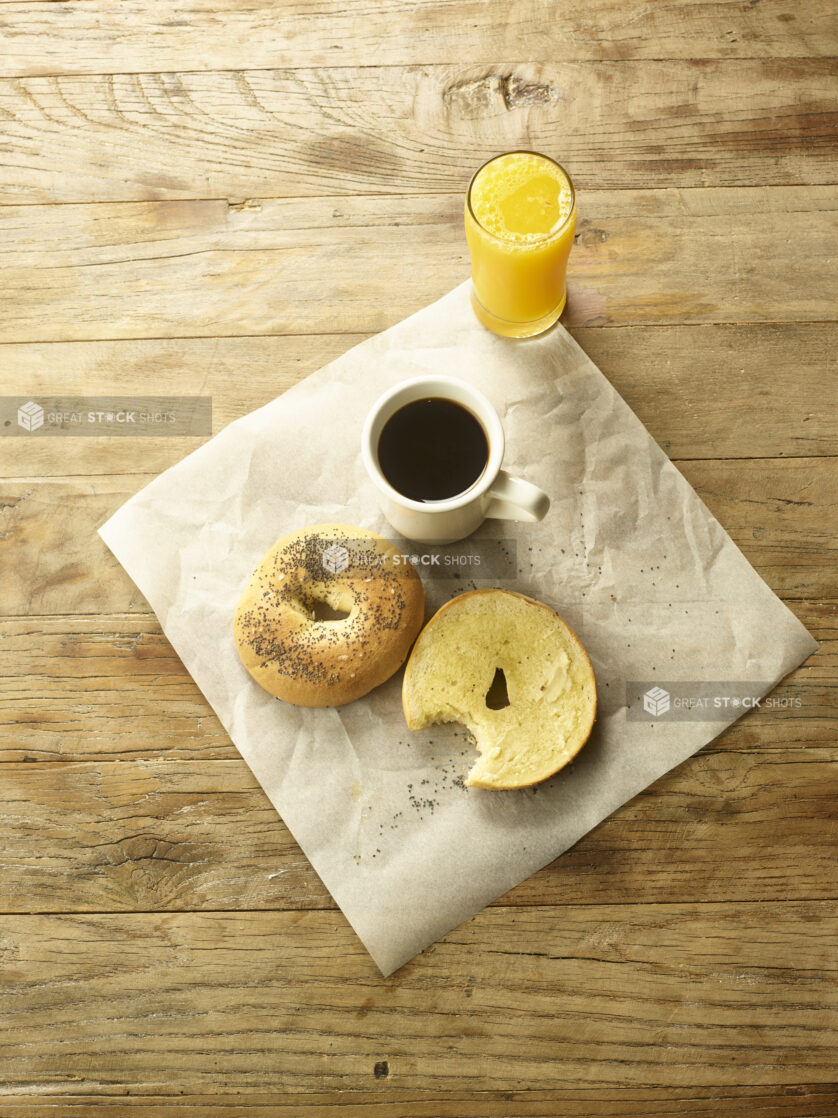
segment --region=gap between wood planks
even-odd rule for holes
[[[419,69],[426,67],[455,67],[464,65],[469,70],[481,70],[481,63],[463,63],[461,59],[435,56],[432,62],[338,63],[331,61],[326,65],[307,62],[273,65],[213,66],[210,70],[178,66],[161,69],[81,71],[72,70],[30,73],[0,73],[0,81],[129,78],[162,76],[290,72],[325,69],[335,73],[370,70],[375,71]],[[597,66],[642,66],[646,64],[690,64],[782,63],[830,62],[830,55],[773,55],[769,56],[737,55],[668,56],[582,59],[552,54],[548,57],[534,57],[507,59],[497,66],[487,63],[485,77],[511,78],[518,67],[572,65]],[[41,0],[35,0],[36,6],[41,7]],[[15,0],[0,0],[0,4]],[[47,0],[57,4],[62,0]],[[503,69],[503,74],[494,72]]]
[[[806,453],[808,454],[785,454],[734,456],[730,455],[704,458],[681,456],[669,460],[673,465],[697,463],[717,462],[800,461],[814,458],[821,459],[834,459],[838,469],[838,455]],[[89,470],[81,470],[78,474],[68,470],[55,474],[45,473],[38,475],[22,475],[0,474],[0,482],[21,483],[40,483],[50,481],[59,481],[79,477],[90,476]],[[119,470],[109,471],[105,476],[112,478],[141,476],[147,474],[147,470],[138,468],[137,470]],[[788,499],[778,498],[782,503],[812,505],[812,502],[801,502]],[[10,619],[16,615],[1,614],[2,619]],[[22,618],[37,615],[21,615]],[[187,457],[189,452],[185,452],[183,457]]]
[[[185,342],[223,340],[245,341],[249,339],[260,341],[271,338],[354,337],[365,339],[376,336],[376,331],[344,329],[338,332],[330,331],[315,331],[254,334],[218,334],[201,336],[172,334],[158,335],[142,335],[135,338],[115,337],[98,337],[94,339],[69,339],[57,341],[51,338],[35,338],[19,341],[0,339],[0,353],[3,346],[50,345],[70,345],[87,346],[91,344],[141,342]],[[757,328],[810,326],[821,327],[835,324],[838,320],[838,316],[834,319],[803,319],[785,320],[779,319],[721,320],[717,323],[697,322],[640,324],[635,322],[609,323],[569,328],[570,333],[579,330],[611,331],[645,329],[651,330],[692,329],[706,329],[715,325],[723,327],[753,327]],[[48,2],[60,2],[60,0],[48,0]],[[78,203],[56,203],[69,205]]]
[[[220,195],[153,198],[145,197],[94,200],[6,201],[0,200],[0,211],[56,208],[65,206],[80,207],[156,206],[223,203],[232,211],[258,209],[263,202],[315,203],[320,200],[339,203],[367,199],[390,199],[398,202],[419,199],[461,197],[455,190],[430,190],[423,191],[359,191],[350,193],[274,194],[253,194],[236,201]],[[657,187],[620,186],[584,187],[585,196],[643,192],[653,194],[725,191],[754,191],[793,190],[810,191],[838,186],[838,173],[835,178],[822,182],[751,183],[732,185],[724,182],[684,186],[673,185]],[[802,206],[784,209],[783,213],[823,213],[823,208]],[[603,329],[618,329],[631,323],[602,324]],[[823,319],[812,320],[794,319],[798,323],[832,321]],[[759,319],[759,325],[770,324],[773,320]],[[220,337],[231,336],[240,337],[249,335],[211,335]],[[174,257],[144,258],[145,259],[170,259]],[[319,333],[307,330],[300,335]],[[707,323],[685,323],[683,325],[700,325]],[[412,226],[422,224],[431,225],[435,222],[417,223]],[[750,321],[744,320],[738,324],[747,325]],[[96,340],[125,340],[101,338]],[[9,344],[0,339],[0,345]],[[724,319],[726,325],[733,320]],[[340,333],[353,333],[350,329]],[[58,3],[62,0],[46,0]],[[257,247],[251,251],[263,251]],[[167,338],[178,335],[163,335]],[[789,320],[776,320],[783,323]]]
[[[752,1118],[833,1118],[838,1111],[838,1091],[832,1084],[805,1082],[775,1086],[762,1083],[719,1084],[690,1087],[654,1084],[643,1087],[552,1089],[519,1087],[507,1090],[473,1087],[466,1092],[447,1089],[417,1092],[390,1084],[372,1094],[354,1087],[328,1092],[315,1091],[305,1095],[285,1090],[272,1092],[262,1087],[226,1086],[211,1096],[197,1092],[168,1094],[169,1087],[156,1092],[148,1085],[117,1088],[108,1083],[93,1095],[89,1083],[84,1094],[42,1093],[43,1082],[32,1079],[29,1094],[18,1094],[28,1086],[18,1076],[14,1092],[2,1096],[9,1118],[43,1118],[45,1113],[79,1113],[85,1118],[100,1118],[142,1107],[145,1118],[167,1118],[172,1114],[241,1118],[252,1113],[257,1118],[328,1118],[337,1106],[346,1118],[481,1118],[541,1118],[608,1118],[650,1118],[651,1113],[669,1118],[677,1114],[715,1118],[740,1118],[745,1112]]]
[[[334,916],[341,912],[337,905],[316,904],[286,908],[263,906],[251,908],[241,904],[226,908],[201,907],[183,908],[172,906],[144,909],[117,909],[95,908],[82,910],[72,909],[0,910],[5,922],[18,917],[48,918],[65,916],[80,919],[110,916],[128,919],[139,916],[152,916],[157,917],[173,915],[199,918],[209,915],[229,916],[240,913],[285,915],[295,913],[328,913]],[[835,895],[808,897],[796,896],[785,899],[767,899],[668,901],[655,900],[642,902],[642,907],[653,906],[657,909],[677,909],[692,908],[706,910],[717,908],[734,908],[738,911],[747,907],[784,906],[798,906],[808,904],[827,904],[838,899],[837,891]],[[480,912],[490,910],[494,913],[522,914],[528,911],[536,912],[546,909],[620,909],[641,907],[641,902],[634,900],[620,901],[542,901],[535,903],[516,905],[505,905],[489,902]],[[545,953],[520,951],[516,954],[558,959]],[[578,958],[578,956],[561,956],[561,958]]]

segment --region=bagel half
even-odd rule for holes
[[[445,604],[424,627],[413,648],[405,670],[402,695],[407,727],[416,730],[438,722],[461,722],[471,731],[480,756],[465,779],[468,786],[492,789],[523,788],[547,779],[573,759],[588,739],[595,720],[597,698],[595,677],[590,659],[575,634],[557,614],[546,605],[518,593],[499,589],[482,589],[463,593]],[[494,710],[486,702],[499,668],[505,677],[509,704]]]
[[[304,707],[331,707],[353,702],[389,678],[401,667],[424,620],[424,588],[416,571],[387,540],[369,531],[349,525],[325,524],[289,533],[270,549],[255,569],[236,606],[233,622],[234,640],[243,665],[260,686],[279,699]],[[318,620],[318,603],[346,616]]]

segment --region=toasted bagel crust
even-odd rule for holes
[[[314,707],[340,706],[364,695],[390,677],[402,665],[424,619],[424,589],[413,565],[394,561],[399,554],[390,543],[373,533],[350,525],[325,524],[292,532],[281,540],[263,557],[246,585],[234,612],[233,631],[237,650],[246,669],[263,688],[276,697],[299,706]],[[316,620],[315,609],[317,601],[347,615],[337,620]]]

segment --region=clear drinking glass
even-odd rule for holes
[[[576,224],[576,195],[570,175],[557,161],[534,151],[514,151],[495,156],[478,169],[468,187],[465,208],[465,230],[472,263],[472,304],[479,321],[496,333],[510,337],[529,337],[545,331],[558,319],[566,303],[566,272]]]

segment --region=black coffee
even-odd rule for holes
[[[390,417],[384,426],[378,444],[379,465],[389,484],[404,496],[417,501],[435,501],[448,499],[464,492],[476,482],[486,467],[489,451],[487,437],[481,424],[473,414],[464,407],[448,399],[433,397],[416,400],[403,406]]]

